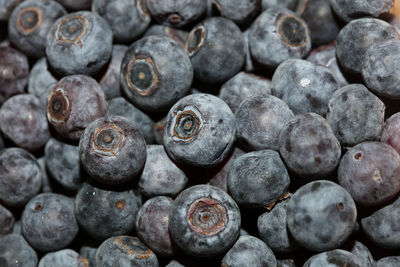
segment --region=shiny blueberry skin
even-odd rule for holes
[[[17,234],[9,234],[0,238],[0,265],[6,267],[37,267],[38,259],[37,255],[35,251],[25,240],[21,235]]]
[[[295,9],[298,3],[298,0],[262,0],[262,10],[264,11],[270,8],[275,7],[283,7],[288,9],[293,10]]]
[[[46,58],[42,58],[37,60],[32,69],[29,75],[28,89],[28,93],[34,95],[40,99],[41,106],[45,109],[47,105],[47,98],[54,84],[57,83],[57,80],[53,74],[49,70]]]
[[[223,161],[229,154],[233,146],[236,131],[235,126],[235,118],[228,105],[219,98],[208,94],[194,94],[185,97],[178,101],[169,111],[165,125],[163,139],[164,146],[169,156],[178,163],[201,167],[212,167],[217,165]]]
[[[253,21],[256,16],[260,13],[261,7],[261,0],[213,0],[213,5],[218,11],[221,16],[226,18],[234,22],[239,25],[242,25]]]
[[[13,230],[15,219],[12,213],[2,205],[0,203],[0,237],[1,237],[10,233],[14,231]]]
[[[56,0],[60,3],[67,9],[72,11],[75,10],[85,10],[90,9],[92,2],[92,0]]]
[[[173,40],[180,46],[183,48],[185,47],[186,40],[188,36],[189,32],[182,30],[177,29],[163,25],[159,25],[155,24],[148,28],[149,29],[145,32],[144,36],[149,36],[153,35],[163,37],[168,37]]]
[[[44,255],[41,259],[39,263],[38,267],[53,267],[57,266],[70,267],[87,267],[88,262],[86,258],[81,257],[78,253],[71,249],[64,249],[55,252],[51,252]]]
[[[347,266],[356,267],[367,267],[362,264],[362,260],[350,252],[340,249],[336,249],[317,254],[311,257],[302,267],[320,267],[324,266],[335,267]]]
[[[330,0],[330,4],[333,10],[339,18],[345,22],[349,22],[357,18],[364,17],[378,17],[383,14],[389,13],[389,11],[392,7],[394,3],[394,0],[360,0],[356,1],[346,0]]]
[[[381,142],[386,143],[393,147],[399,154],[400,152],[400,113],[395,113],[385,121],[385,123],[382,132]]]
[[[74,209],[74,204],[73,200],[61,194],[47,193],[43,193],[36,196],[26,205],[22,214],[22,233],[31,246],[37,250],[45,252],[58,250],[67,247],[73,240],[78,232],[78,225],[75,218]]]

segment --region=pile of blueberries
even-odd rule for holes
[[[391,0],[45,0],[0,0],[0,267],[129,267],[133,266],[312,267],[400,267],[400,48],[400,7]]]

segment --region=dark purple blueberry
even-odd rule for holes
[[[56,72],[63,76],[77,74],[94,75],[100,71],[110,59],[112,52],[112,32],[110,27],[104,19],[95,13],[87,11],[79,11],[81,12],[70,13],[58,19],[51,27],[47,36],[46,53],[49,63]]]
[[[233,146],[236,131],[235,126],[235,118],[228,105],[219,98],[208,94],[194,94],[185,97],[178,101],[169,111],[165,125],[163,140],[164,146],[169,156],[177,162],[200,167],[212,167],[217,165],[223,161],[229,154]]]
[[[381,100],[370,92],[369,92],[367,88],[361,84],[352,84],[343,87],[336,91],[329,101],[328,110],[326,117],[327,121],[331,127],[337,138],[343,146],[352,146],[365,141],[372,141],[379,140],[381,136],[381,132],[383,128],[384,121],[385,105]]]
[[[92,0],[55,0],[61,3],[66,9],[74,11],[81,10],[86,10],[90,9],[92,2]]]
[[[74,140],[78,140],[87,126],[96,119],[103,117],[106,113],[106,102],[103,90],[97,82],[97,81],[88,76],[82,75],[71,75],[63,78],[56,84],[53,87],[48,97],[47,110],[47,118],[51,126],[61,135],[66,138]]]
[[[54,267],[58,266],[69,267],[88,267],[88,260],[79,255],[77,252],[71,249],[64,249],[58,251],[45,254],[41,259],[39,263],[38,267]]]
[[[96,267],[96,256],[97,248],[95,248],[87,246],[82,246],[79,252],[79,253],[83,258],[87,259],[88,263],[89,264],[84,267]]]
[[[39,98],[42,107],[46,110],[47,102],[47,98],[52,88],[57,82],[57,80],[49,70],[46,58],[42,58],[37,60],[32,69],[29,75],[28,89],[28,93],[33,95]]]
[[[395,113],[395,114],[388,118],[385,122],[382,132],[381,142],[389,144],[391,146],[400,154],[400,113]]]
[[[166,117],[163,118],[155,123],[154,128],[155,143],[161,145],[163,145],[163,136],[164,128],[166,120]]]
[[[29,245],[21,235],[17,234],[9,234],[0,238],[0,265],[6,267],[37,267],[38,262],[38,258],[36,252]]]
[[[5,204],[13,207],[18,206],[23,206],[40,191],[42,183],[42,171],[35,157],[24,149],[18,148],[7,148],[0,151],[0,200]]]
[[[100,240],[104,240],[110,237],[130,233],[134,228],[138,211],[142,203],[141,195],[136,191],[132,190],[126,191],[110,191],[94,187],[88,184],[84,184],[77,194],[75,200],[75,215],[80,227],[86,231],[92,237]]]
[[[159,265],[158,260],[156,254],[141,242],[138,238],[129,236],[114,236],[116,237],[111,237],[103,242],[98,249],[96,255],[96,267],[113,267],[117,266],[136,267],[134,266],[143,267],[158,267]]]
[[[389,257],[385,257],[376,262],[376,263],[375,267],[396,267],[400,266],[400,256],[391,256]]]
[[[350,0],[330,0],[330,4],[333,10],[339,18],[345,22],[349,22],[352,20],[362,17],[379,17],[384,14],[388,14],[394,3],[394,0],[356,0],[358,1]]]
[[[240,236],[239,238],[230,250],[226,254],[222,260],[221,266],[255,266],[272,267],[276,267],[277,263],[275,256],[272,251],[264,242],[257,238],[249,235],[244,236]]]
[[[210,257],[221,253],[227,250],[236,240],[239,234],[241,221],[240,211],[237,205],[231,197],[224,191],[216,187],[208,185],[197,185],[189,188],[180,193],[175,200],[173,208],[170,212],[169,223],[169,227],[172,238],[181,249],[188,254],[203,257]]]
[[[9,18],[13,10],[17,5],[23,1],[24,0],[0,0],[0,21],[7,21]]]
[[[45,252],[58,250],[67,247],[74,239],[78,231],[78,225],[75,218],[74,209],[74,201],[71,199],[59,194],[49,193],[42,193],[31,199],[25,207],[22,216],[22,233],[31,246],[37,250]]]
[[[362,266],[367,267],[375,267],[375,261],[372,256],[369,250],[365,245],[358,241],[355,241],[353,246],[350,252],[359,258],[362,262],[363,263]]]
[[[314,113],[309,113],[301,115],[297,115],[286,124],[280,135],[279,144],[279,150],[288,168],[298,176],[308,179],[320,179],[329,177],[337,168],[340,160],[341,152],[341,147],[330,126],[324,118]]]
[[[13,232],[13,228],[15,220],[13,215],[10,211],[0,204],[0,238],[5,235],[9,234],[9,233]]]
[[[286,60],[293,58],[303,58],[309,53],[311,46],[310,32],[308,27],[304,20],[302,19],[293,12],[284,8],[270,8],[262,13],[254,22],[250,28],[249,41],[250,51],[253,59],[260,64],[271,69],[275,69],[278,65]]]
[[[175,27],[181,27],[198,20],[206,11],[206,1],[202,0],[165,0],[161,1],[157,0],[147,0],[147,6],[148,10],[153,18],[158,22],[165,25]]]
[[[187,52],[190,56],[194,71],[194,75],[198,80],[207,84],[216,84],[225,82],[239,72],[243,65],[245,60],[245,43],[243,35],[240,29],[230,20],[220,17],[212,17],[206,19],[192,29],[187,39],[185,47]]]
[[[188,182],[188,178],[184,172],[169,158],[162,145],[148,145],[146,152],[147,156],[145,164],[138,183],[138,190],[144,195],[148,197],[159,196],[175,196],[182,191]]]
[[[317,254],[308,259],[302,267],[320,267],[324,266],[335,267],[342,267],[346,266],[351,267],[367,267],[362,264],[362,260],[353,254],[347,251],[340,249],[336,249]]]
[[[175,42],[168,37],[148,36],[137,41],[130,46],[123,59],[121,67],[120,80],[123,91],[131,102],[136,106],[143,109],[157,112],[167,110],[177,101],[184,96],[188,94],[191,87],[193,75],[193,69],[188,56],[184,50]]]
[[[270,8],[277,7],[283,7],[291,10],[295,10],[298,0],[262,0],[262,10],[264,11]]]
[[[171,238],[170,235],[168,226],[169,218],[169,214],[174,204],[172,199],[164,196],[159,196],[147,200],[140,209],[137,215],[136,222],[136,229],[139,238],[152,250],[158,255],[172,257],[178,252],[178,247]]]
[[[353,231],[357,215],[356,205],[350,195],[344,188],[333,182],[325,180],[319,180],[307,184],[301,187],[296,191],[288,202],[287,213],[287,223],[289,231],[296,241],[302,246],[313,251],[319,252],[337,248],[343,244]]]
[[[220,15],[234,22],[239,25],[247,24],[253,21],[256,16],[260,13],[261,7],[261,0],[212,0],[214,6],[217,10]]]
[[[167,26],[154,24],[146,31],[144,36],[149,36],[153,35],[163,37],[168,37],[176,42],[177,42],[177,44],[183,48],[185,47],[186,40],[188,36],[189,32],[181,30],[170,27]]]

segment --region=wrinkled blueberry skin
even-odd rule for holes
[[[361,84],[350,84],[352,85],[344,86],[335,92],[329,101],[328,110],[326,117],[327,121],[331,127],[337,138],[343,146],[352,146],[365,141],[372,141],[379,140],[381,136],[381,132],[384,124],[384,120],[385,106],[383,102],[369,91],[366,87]]]
[[[257,238],[249,235],[241,236],[239,238],[233,246],[226,254],[222,260],[221,265],[224,266],[253,266],[276,267],[277,263],[275,256],[272,251],[264,242]]]
[[[53,138],[51,138],[47,143],[45,149],[45,160],[47,169],[53,179],[54,179],[64,187],[65,189],[76,192],[80,187],[82,181],[79,157],[79,147],[77,146],[64,143]]]
[[[165,25],[179,28],[193,22],[198,20],[206,11],[206,1],[202,0],[165,0],[161,1],[157,0],[146,0],[147,7],[153,19],[160,23]]]
[[[122,97],[118,97],[111,99],[108,103],[107,115],[120,116],[124,117],[132,123],[136,125],[142,132],[147,144],[152,144],[154,140],[154,129],[155,125],[152,119],[140,110],[134,106]]]
[[[88,260],[89,265],[84,267],[96,267],[96,256],[97,248],[94,248],[86,246],[82,246],[79,253],[82,257]]]
[[[78,140],[87,126],[96,119],[103,117],[106,113],[107,104],[105,99],[104,92],[96,80],[88,76],[82,75],[71,75],[63,78],[56,84],[53,87],[48,97],[47,110],[47,116],[49,123],[59,134],[65,138],[73,140]]]
[[[343,244],[353,231],[357,215],[356,205],[348,192],[343,188],[335,183],[325,180],[319,180],[307,184],[301,187],[296,191],[288,202],[287,213],[287,223],[289,231],[297,242],[302,246],[312,251],[320,252],[336,248]]]
[[[123,91],[131,102],[139,108],[155,112],[166,111],[178,100],[189,93],[193,77],[193,69],[188,56],[184,50],[174,41],[167,37],[151,36],[147,36],[137,41],[131,45],[125,55],[121,66],[120,81]]]
[[[35,58],[39,58],[45,56],[46,38],[50,28],[57,19],[63,16],[67,13],[63,6],[53,0],[27,0],[18,5],[12,12],[8,25],[9,39],[16,47],[30,57]]]
[[[391,146],[400,154],[400,113],[395,113],[385,121],[385,123],[382,132],[381,142],[389,144]]]
[[[173,208],[170,212],[169,223],[169,228],[172,238],[181,249],[186,253],[194,256],[205,257],[211,257],[219,254],[227,250],[236,240],[239,235],[241,220],[240,210],[232,198],[222,190],[216,187],[208,185],[197,185],[189,188],[180,193],[175,199]]]
[[[288,9],[293,10],[295,9],[298,3],[298,0],[262,0],[262,10],[264,11],[270,8],[275,7],[283,7]]]
[[[287,228],[287,211],[288,201],[284,201],[274,206],[272,210],[268,212],[266,212],[259,216],[257,223],[258,232],[260,237],[274,252],[281,253],[286,253],[294,251],[299,247],[294,241],[292,237],[291,237]]]
[[[159,25],[155,24],[148,28],[149,29],[145,32],[144,36],[151,36],[153,35],[163,37],[168,37],[176,42],[177,42],[177,44],[183,48],[185,47],[186,40],[188,36],[189,33],[186,31],[177,29],[163,25]]]
[[[58,19],[51,27],[47,36],[46,47],[46,53],[48,61],[54,70],[59,74],[63,76],[76,74],[93,75],[99,72],[110,59],[112,52],[112,41],[113,35],[110,27],[104,19],[95,13],[87,11],[78,11],[80,12],[70,13]]]
[[[150,13],[148,13],[145,0],[119,0],[115,1],[101,0],[93,0],[92,5],[92,11],[101,16],[106,20],[112,29],[114,41],[118,43],[131,43],[141,35],[147,28],[151,21]]]
[[[376,267],[393,267],[400,266],[400,256],[390,256],[392,257],[387,257],[383,258],[376,262]]]
[[[354,74],[361,74],[362,70],[362,65],[366,52],[373,44],[393,39],[399,39],[399,36],[395,28],[388,23],[382,20],[369,18],[354,19],[341,29],[336,40],[336,53],[339,63],[345,71]]]
[[[338,171],[338,178],[339,184],[347,190],[358,205],[365,206],[375,206],[383,203],[393,198],[400,190],[400,157],[396,150],[389,145],[379,142],[365,142],[357,145],[348,150],[341,160]]]
[[[42,171],[35,157],[24,149],[18,148],[7,148],[0,151],[0,200],[5,204],[14,207],[22,206],[32,198],[40,191],[42,183]]]
[[[219,97],[226,102],[231,109],[233,113],[235,113],[241,102],[247,98],[251,96],[262,95],[271,95],[271,83],[268,79],[248,73],[244,72],[240,72],[222,85],[219,93]]]
[[[38,267],[53,267],[57,266],[70,267],[87,267],[88,261],[88,260],[80,256],[78,253],[71,249],[65,249],[45,254],[41,259],[39,263]]]
[[[259,96],[252,96],[244,100],[237,109],[235,115],[236,120],[237,138],[245,147],[251,150],[271,149],[275,150],[279,150],[279,136],[285,125],[294,115],[287,104],[283,101],[276,97],[271,95]]]
[[[330,126],[324,118],[314,113],[309,113],[301,115],[297,115],[286,124],[284,129],[281,131],[279,141],[279,150],[281,155],[289,169],[300,177],[308,179],[319,179],[326,178],[335,171],[339,163],[341,155],[341,147]]]
[[[362,262],[362,266],[367,267],[374,267],[375,265],[375,261],[372,256],[369,250],[365,245],[358,241],[355,241],[353,246],[350,252],[359,258]]]
[[[163,139],[163,143],[167,153],[176,162],[199,167],[212,167],[217,165],[223,161],[229,154],[233,146],[236,132],[235,125],[235,118],[228,105],[219,98],[208,94],[194,94],[185,97],[178,101],[169,111],[165,124]]]
[[[13,215],[10,211],[0,204],[0,237],[1,237],[8,234],[12,232],[15,220]]]
[[[308,27],[304,20],[302,19],[293,12],[284,8],[271,8],[262,13],[253,23],[250,29],[249,38],[249,42],[250,50],[253,60],[266,67],[273,69],[286,60],[293,58],[303,58],[309,53],[311,46],[310,32]]]
[[[146,151],[147,156],[145,164],[138,183],[138,189],[144,196],[151,197],[160,195],[167,196],[175,196],[182,191],[188,182],[188,178],[184,172],[169,158],[162,145],[148,145]]]
[[[28,89],[28,93],[33,95],[40,99],[41,106],[46,108],[47,104],[47,98],[54,84],[57,83],[57,79],[54,76],[49,70],[46,58],[42,58],[37,60],[32,69],[29,75]]]
[[[287,170],[280,157],[278,152],[271,150],[260,150],[262,151],[251,152],[238,157],[234,162],[228,174],[228,191],[237,204],[245,207],[254,208],[261,208],[276,201],[288,191],[290,180]]]
[[[95,187],[88,184],[84,184],[76,196],[75,201],[75,212],[76,218],[80,226],[92,237],[100,240],[104,240],[110,237],[130,233],[134,228],[135,222],[138,211],[142,203],[141,197],[139,193],[132,190],[119,192],[104,190]]]
[[[23,1],[24,0],[0,0],[0,21],[7,21],[9,18],[13,10],[17,5]]]
[[[116,236],[108,239],[103,242],[98,249],[96,255],[96,267],[112,267],[116,266],[137,267],[158,267],[159,265],[157,257],[152,250],[148,249],[138,238],[129,236]]]
[[[352,20],[362,17],[378,17],[383,14],[387,14],[394,4],[394,0],[363,0],[359,1],[345,0],[330,0],[330,4],[333,10],[339,18],[345,22],[349,22]]]
[[[212,0],[214,6],[218,11],[221,16],[226,18],[234,22],[239,25],[242,25],[250,22],[260,13],[261,7],[261,0]]]
[[[245,43],[243,35],[239,28],[230,20],[220,17],[212,17],[206,19],[195,27],[190,32],[186,42],[185,48],[191,59],[195,76],[198,80],[207,84],[218,84],[227,81],[240,71],[245,61]]]
[[[300,59],[290,59],[279,65],[272,78],[272,94],[280,98],[286,102],[295,114],[301,114],[311,112],[313,112],[325,117],[328,107],[328,103],[330,99],[339,86],[334,74],[326,67],[322,66]]]
[[[16,94],[23,93],[28,82],[29,70],[29,65],[27,57],[22,53],[10,47],[2,46],[0,49],[0,58],[2,59],[0,62],[0,104],[2,104],[10,97]]]
[[[163,196],[159,196],[147,200],[140,209],[137,215],[136,224],[136,230],[140,239],[152,250],[159,255],[170,257],[175,255],[178,251],[178,247],[171,238],[170,235],[168,225],[170,211],[173,206],[173,199]]]
[[[302,266],[305,267],[340,267],[344,266],[359,267],[366,267],[362,263],[361,259],[349,252],[341,249],[336,249],[334,250],[328,251],[314,255]]]
[[[17,234],[9,234],[0,238],[0,262],[1,266],[8,267],[37,267],[38,259],[37,255],[33,248],[29,246],[29,245],[21,235]]]
[[[74,211],[74,204],[73,200],[62,195],[51,193],[43,193],[36,196],[26,205],[22,214],[22,233],[31,246],[37,250],[45,252],[58,250],[67,247],[75,237],[78,232],[78,225],[75,218]]]

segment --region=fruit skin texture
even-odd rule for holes
[[[330,0],[330,4],[333,10],[339,18],[345,22],[349,22],[357,18],[366,16],[371,17],[378,17],[383,14],[388,13],[394,4],[394,0],[363,0],[359,1],[345,0]]]
[[[295,9],[298,3],[298,0],[262,0],[262,10],[264,11],[268,9],[268,8],[277,7],[284,7],[288,9],[293,10]]]
[[[214,7],[218,10],[220,15],[234,22],[239,25],[242,25],[253,21],[255,17],[259,14],[261,7],[261,0],[212,0]]]
[[[59,2],[66,8],[69,10],[79,10],[90,9],[91,3],[92,5],[92,0],[56,0]]]
[[[10,234],[0,238],[0,262],[1,266],[10,267],[37,267],[38,259],[37,255],[35,251],[25,240],[21,235],[17,234]]]
[[[400,265],[400,257],[398,256],[389,256],[391,257],[387,257],[383,258],[376,262],[376,267],[395,267]]]
[[[366,267],[362,263],[361,259],[349,252],[341,249],[336,249],[317,254],[311,257],[302,267],[318,267],[322,266],[331,267],[341,266],[362,267]]]
[[[7,21],[9,18],[13,10],[17,5],[23,1],[24,0],[0,0],[0,21]]]
[[[48,253],[42,257],[39,263],[38,267],[52,267],[56,266],[71,267],[87,267],[87,263],[88,263],[87,259],[81,257],[78,253],[71,249],[62,249],[64,250],[55,251],[57,252]]]
[[[0,203],[0,238],[12,232],[14,225],[15,219],[12,213],[2,205]]]
[[[395,113],[385,121],[385,123],[382,132],[381,142],[386,143],[393,147],[399,154],[400,152],[400,113]]]

